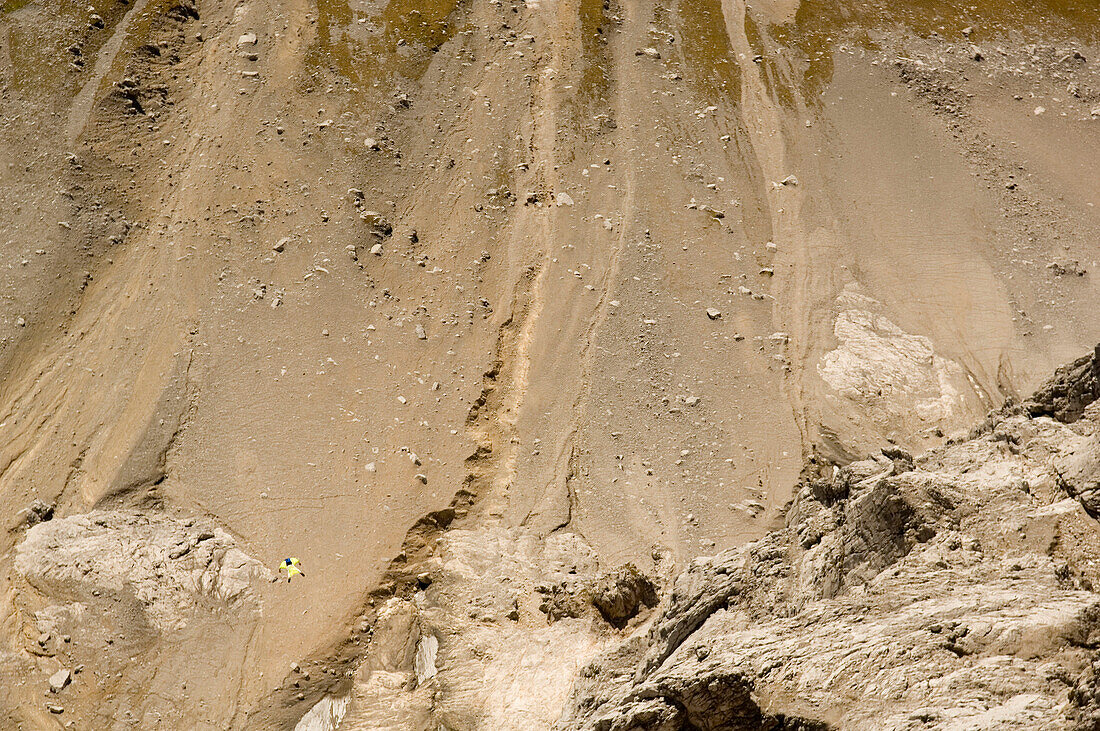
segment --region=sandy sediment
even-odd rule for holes
[[[628,563],[662,592],[693,559],[738,549],[784,525],[807,464],[846,466],[882,449],[934,451],[1098,342],[1096,269],[1100,22],[1088,3],[920,3],[484,1],[363,4],[151,0],[72,7],[49,0],[9,1],[0,14],[0,496],[10,510],[1,539],[3,721],[15,728],[86,722],[100,727],[291,728],[321,701],[316,719],[384,703],[487,727],[513,716],[540,728],[572,697],[566,683],[540,682],[555,702],[532,708],[520,683],[492,702],[476,694],[419,706],[393,689],[444,683],[415,673],[452,646],[444,631],[473,599],[461,588],[436,616],[437,650],[409,607],[442,569],[474,588],[489,575],[515,600],[508,667],[530,661],[535,678],[614,646],[618,631],[590,607],[549,626],[541,605],[566,607]],[[128,569],[79,552],[24,563],[52,532],[84,531],[127,555]],[[562,540],[593,561],[575,587],[546,562]],[[215,550],[193,578],[174,578],[174,542]],[[95,629],[40,643],[38,624],[56,610]],[[384,616],[392,645],[385,683],[368,673]],[[285,556],[300,556],[308,578],[290,583],[265,580]],[[461,641],[471,654],[497,642],[475,632]],[[48,698],[50,676],[85,666]],[[241,594],[217,589],[230,568]]]

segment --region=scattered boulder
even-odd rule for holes
[[[50,520],[54,517],[55,505],[51,503],[46,503],[36,498],[30,506],[19,512],[19,524],[29,527]]]
[[[58,693],[68,686],[72,679],[72,672],[66,668],[61,668],[49,678],[49,684],[51,692]]]
[[[1078,261],[1053,261],[1047,264],[1047,268],[1056,276],[1060,277],[1070,275],[1081,277],[1087,273],[1086,269],[1082,267]]]
[[[637,615],[642,608],[655,606],[657,602],[656,588],[652,581],[638,570],[633,564],[627,564],[603,576],[597,583],[592,594],[592,602],[606,621],[616,627],[621,628]]]
[[[392,225],[380,212],[368,210],[364,210],[360,212],[360,218],[370,226],[371,234],[380,239],[386,238],[392,235],[393,231]]]

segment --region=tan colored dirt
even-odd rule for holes
[[[938,445],[1100,340],[1096,242],[1100,237],[1100,18],[1089,0],[1001,1],[647,0],[318,1],[106,0],[92,7],[46,0],[8,0],[0,12],[0,494],[6,509],[0,545],[0,727],[21,728],[292,728],[319,700],[351,687],[385,600],[411,596],[443,533],[452,529],[581,536],[603,570],[628,562],[658,578],[695,557],[742,545],[779,524],[807,458],[846,463],[889,441],[918,453]],[[14,556],[37,518],[24,511],[38,500],[62,520],[98,511],[151,516],[173,534],[209,520],[238,551],[274,571],[284,556],[300,556],[307,578],[274,584],[254,575],[245,607],[196,585],[177,630],[155,624],[132,572],[174,571],[171,557],[119,563],[105,582],[19,572]],[[534,599],[518,604],[520,626],[546,625]],[[65,689],[48,692],[53,672],[83,665]]]

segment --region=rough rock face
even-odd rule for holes
[[[696,561],[677,578],[649,627],[585,666],[557,729],[805,729],[1094,728],[1099,721],[1095,664],[1100,643],[1100,596],[1092,590],[1097,581],[1100,532],[1091,516],[1100,460],[1100,411],[1063,400],[1058,413],[1080,412],[1081,418],[1071,426],[1045,417],[998,413],[981,434],[916,461],[896,451],[838,469],[805,483],[789,509],[786,527],[753,544]],[[1063,386],[1062,394],[1083,393],[1079,381]]]
[[[835,393],[824,396],[832,404],[840,399],[856,406],[886,433],[925,424],[951,424],[957,422],[974,407],[963,368],[957,363],[937,353],[930,338],[907,333],[882,313],[882,304],[848,287],[835,300],[838,311],[832,328],[838,346],[824,354],[816,368],[818,375]]]
[[[967,437],[917,459],[895,446],[844,467],[811,462],[786,513],[786,524],[756,542],[692,562],[683,572],[649,578],[630,565],[601,570],[595,552],[579,535],[562,532],[541,539],[522,529],[487,528],[443,532],[411,595],[385,597],[370,619],[363,659],[347,691],[320,700],[298,729],[553,729],[564,731],[814,731],[881,729],[1094,729],[1100,727],[1100,572],[1100,533],[1094,515],[1100,487],[1100,405],[1078,399],[1079,419],[1066,423],[1012,404],[994,412]],[[1092,370],[1079,368],[1063,378],[1060,393],[1086,393]]]
[[[655,603],[653,582],[629,565],[601,575],[593,549],[574,533],[558,533],[543,540],[523,530],[488,529],[448,531],[421,581],[422,588],[407,598],[392,597],[381,603],[372,623],[371,642],[348,695],[326,700],[298,726],[301,731],[324,729],[333,703],[340,704],[339,729],[476,729],[534,729],[551,727],[569,696],[571,684],[581,665],[618,636],[610,623],[629,627],[644,619],[646,605]]]
[[[657,602],[656,590],[652,582],[633,565],[628,564],[603,577],[596,586],[593,596],[593,603],[608,622],[617,627],[622,627],[631,619],[636,616],[643,606],[654,606]]]
[[[178,521],[162,515],[113,511],[94,511],[90,513],[39,523],[29,530],[24,541],[16,549],[15,566],[18,573],[47,594],[61,592],[79,594],[98,592],[130,594],[140,603],[152,624],[160,630],[183,628],[189,612],[217,601],[227,605],[247,605],[253,602],[250,581],[269,576],[270,572],[240,549],[225,531],[201,521]]]
[[[1040,387],[1036,392],[1024,405],[1028,412],[1033,416],[1046,415],[1064,422],[1072,422],[1080,418],[1085,408],[1100,397],[1100,344],[1092,354],[1084,356],[1065,366],[1058,369],[1053,377]]]
[[[21,689],[47,701],[21,704],[19,711],[0,722],[4,728],[51,728],[54,715],[78,728],[178,728],[181,704],[200,703],[204,714],[193,727],[224,728],[239,726],[229,694],[254,675],[248,657],[263,606],[262,592],[272,573],[243,550],[229,533],[205,518],[179,520],[165,513],[102,509],[51,520],[49,511],[30,511],[41,520],[31,525],[13,551],[11,582],[3,609],[10,621],[18,624],[12,653],[0,652],[0,686],[13,695]],[[84,724],[79,719],[117,719]]]

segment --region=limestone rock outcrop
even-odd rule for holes
[[[36,523],[16,549],[15,570],[44,594],[82,595],[105,592],[132,598],[148,616],[150,623],[160,630],[183,628],[189,612],[215,602],[230,606],[254,607],[255,599],[250,587],[252,580],[268,578],[270,571],[239,548],[225,530],[200,520],[177,520],[160,514],[102,510]]]
[[[1077,366],[1059,374],[1058,403],[1056,419],[1015,403],[993,412],[969,435],[918,458],[893,445],[864,460],[838,465],[811,460],[787,510],[785,525],[753,543],[693,561],[683,570],[649,578],[629,565],[608,571],[580,535],[562,532],[543,539],[522,530],[495,528],[443,532],[414,594],[384,599],[373,616],[368,647],[347,694],[325,698],[299,729],[433,728],[580,731],[789,731],[961,729],[1096,729],[1100,723],[1100,537],[1095,515],[1100,471],[1100,403],[1085,403],[1093,370]]]
[[[1098,721],[1095,665],[1100,644],[1100,594],[1096,594],[1100,533],[1093,517],[1100,423],[1096,407],[1084,408],[1074,425],[1010,410],[993,414],[981,433],[915,461],[898,450],[843,467],[822,468],[820,477],[807,479],[789,508],[787,526],[754,543],[694,562],[671,586],[651,624],[584,667],[557,729],[802,729],[1095,728]]]
[[[118,507],[57,517],[52,510],[31,509],[34,520],[21,519],[19,540],[12,551],[10,586],[3,609],[16,627],[13,653],[0,653],[0,686],[11,692],[48,693],[46,703],[22,703],[18,714],[7,718],[6,727],[47,728],[54,714],[80,728],[159,728],[181,724],[179,708],[193,702],[204,710],[195,727],[234,728],[236,709],[224,700],[229,692],[258,675],[248,656],[271,588],[272,573],[235,537],[208,517],[181,518],[166,511]],[[85,718],[117,720],[83,724]]]
[[[1072,422],[1080,418],[1085,408],[1100,397],[1100,344],[1092,354],[1083,356],[1057,370],[1051,379],[1041,386],[1023,405],[1032,416],[1046,415],[1064,422]]]

